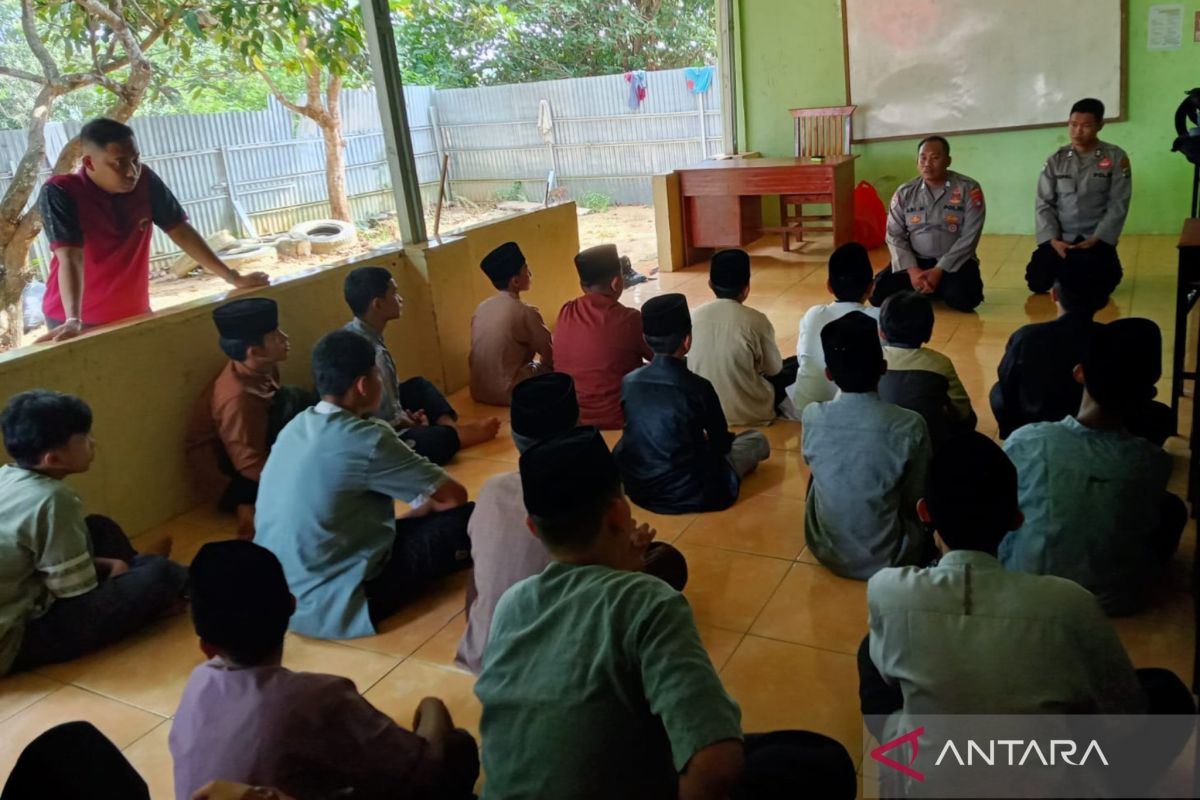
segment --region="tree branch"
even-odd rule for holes
[[[274,97],[286,108],[295,113],[311,118],[312,116],[308,108],[300,106],[292,101],[281,91],[268,74],[264,71],[255,67],[255,70],[264,81]]]
[[[21,0],[21,11],[22,29],[26,40],[32,52],[41,65],[45,79],[45,83],[51,83],[59,77],[59,68],[42,41],[36,28],[35,17],[32,0]]]
[[[0,74],[14,78],[27,81],[45,86],[48,82],[45,77],[21,70],[4,66],[0,63]]]

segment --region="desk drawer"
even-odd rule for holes
[[[738,169],[680,171],[682,196],[722,195],[733,196],[789,194],[828,194],[834,191],[834,171],[831,165],[801,165],[789,167],[742,168]]]

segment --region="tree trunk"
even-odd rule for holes
[[[339,76],[331,75],[328,80],[326,91],[326,113],[318,123],[321,128],[327,161],[326,170],[326,178],[328,197],[332,218],[352,222],[351,210],[347,191],[344,149],[342,137],[342,118],[340,112],[340,94],[342,81]]]
[[[41,229],[41,222],[36,207],[25,210],[36,183],[44,159],[45,147],[45,128],[56,93],[50,86],[44,86],[38,96],[31,114],[26,149],[15,171],[14,177],[0,204],[0,264],[3,270],[0,286],[0,313],[3,317],[3,323],[0,327],[0,351],[19,346],[24,322],[21,300],[23,291],[30,277],[27,267],[28,252],[32,242]]]

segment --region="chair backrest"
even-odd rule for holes
[[[802,108],[790,109],[794,120],[795,156],[805,158],[817,155],[844,155],[850,153],[852,133],[852,117],[857,105],[838,107]]]

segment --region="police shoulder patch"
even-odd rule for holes
[[[1124,176],[1129,177],[1131,173],[1131,166],[1129,156],[1123,156],[1119,163],[1119,166]]]

